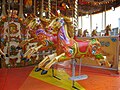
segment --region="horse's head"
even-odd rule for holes
[[[111,24],[109,25],[107,25],[105,29],[107,31],[111,31],[112,29],[111,28]]]
[[[62,26],[66,25],[65,30],[67,30],[67,32],[69,36],[69,37],[73,37],[74,35],[74,28],[72,22],[69,17],[57,17],[55,18],[54,18],[50,24],[49,24],[47,28],[49,29],[47,30],[52,30],[54,32],[58,32],[58,31]]]
[[[111,24],[109,25],[107,25],[105,29],[105,36],[109,36],[112,29],[111,28]]]
[[[84,33],[88,33],[88,30],[86,29],[82,32]]]
[[[53,19],[51,23],[49,24],[47,28],[50,30],[57,30],[62,26],[66,23],[65,22],[63,18],[62,17],[58,17],[54,19]]]
[[[98,30],[94,29],[91,34],[91,36],[97,36],[97,31]]]
[[[35,18],[33,18],[26,27],[30,29],[34,29],[36,27],[41,26],[42,27],[40,19],[37,17]]]

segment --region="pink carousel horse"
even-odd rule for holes
[[[56,52],[52,54],[45,57],[38,65],[38,66],[35,70],[36,72],[42,70],[41,75],[42,75],[46,74],[51,66],[57,62],[62,62],[64,61],[72,59],[70,58],[80,59],[82,57],[94,57],[97,62],[101,67],[102,63],[98,60],[103,59],[104,59],[104,57],[101,53],[101,47],[100,42],[96,39],[92,39],[84,41],[77,39],[79,38],[74,38],[72,37],[74,36],[69,34],[73,34],[73,30],[75,29],[71,28],[72,24],[69,18],[65,17],[58,17],[56,18],[52,21],[48,27],[48,28],[52,30],[56,30],[57,32],[57,43]],[[111,64],[106,60],[105,59],[106,66],[111,67]]]

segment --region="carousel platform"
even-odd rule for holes
[[[71,67],[69,66],[65,67],[61,66],[57,66],[57,69],[55,71],[55,75],[61,79],[62,80],[59,80],[55,78],[52,77],[51,70],[45,75],[40,75],[40,72],[34,72],[35,66],[28,66],[30,67],[16,68],[4,69],[0,69],[0,90],[76,90],[72,88],[71,89],[72,82],[71,84],[71,80],[69,80],[69,78],[71,75]],[[82,73],[88,75],[88,79],[77,81],[75,83],[76,87],[77,87],[81,90],[107,90],[105,89],[112,90],[119,90],[120,88],[120,76],[112,75],[117,73],[115,71],[99,69],[97,68],[84,67],[86,66],[82,67]],[[78,74],[77,72],[76,74]]]

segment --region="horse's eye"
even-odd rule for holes
[[[55,20],[58,21],[58,19]]]

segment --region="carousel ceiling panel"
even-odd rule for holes
[[[79,15],[92,14],[98,13],[102,12],[106,10],[110,10],[112,7],[116,7],[120,6],[120,0],[78,0],[78,11]],[[65,14],[67,13],[68,16],[72,16],[72,12],[74,11],[74,4],[75,0],[51,0],[52,6],[52,7],[56,8],[56,5],[58,10],[59,8],[62,12],[62,9],[64,13],[62,14],[66,13]],[[45,3],[48,7],[48,0],[45,0]],[[64,3],[69,7],[63,7],[66,5],[62,6],[62,3]]]

